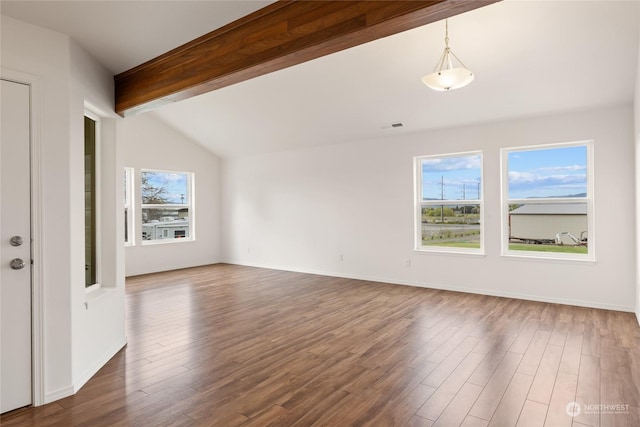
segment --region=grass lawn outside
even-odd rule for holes
[[[509,250],[518,251],[545,252],[569,253],[582,254],[588,254],[588,246],[555,245],[524,244],[516,243],[509,243]],[[480,242],[467,242],[445,241],[426,240],[422,242],[424,246],[433,247],[471,248],[478,249],[480,248]]]
[[[548,252],[569,253],[584,254],[588,254],[588,247],[586,246],[555,245],[522,244],[519,243],[509,243],[509,250],[518,251]]]
[[[427,241],[423,241],[424,246],[435,247],[444,247],[467,248],[471,248],[480,249],[480,242],[457,242],[453,241],[445,242],[434,242],[432,239]]]

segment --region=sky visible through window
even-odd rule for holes
[[[161,193],[162,198],[165,199],[167,204],[183,204],[188,203],[187,178],[186,174],[163,172],[152,172],[146,171],[141,173],[144,181],[145,178],[149,188],[154,189],[164,189]],[[146,190],[143,187],[143,193]],[[145,194],[143,194],[143,198],[144,200]]]
[[[422,191],[423,200],[479,200],[481,191],[481,155],[479,154],[461,156],[430,158],[422,159]]]
[[[508,157],[509,199],[519,199],[549,197],[587,197],[587,146],[570,146],[566,147],[509,152]]]

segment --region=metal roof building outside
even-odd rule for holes
[[[528,203],[517,208],[510,212],[510,215],[587,215],[587,203]]]

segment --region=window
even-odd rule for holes
[[[98,153],[99,118],[86,110],[84,120],[84,197],[85,203],[84,207],[85,213],[85,286],[89,287],[98,283],[98,232],[97,234],[98,225],[98,170],[97,152]]]
[[[475,152],[435,156],[424,156],[415,158],[416,180],[416,250],[471,253],[483,253],[482,218],[483,209],[482,194],[482,153]]]
[[[510,255],[548,258],[593,259],[592,169],[591,162],[592,143],[582,142],[502,150],[503,192],[503,254]]]
[[[193,204],[193,174],[185,172],[174,172],[151,170],[141,170],[142,225],[142,244],[171,242],[177,239],[181,241],[194,240]]]
[[[125,246],[131,246],[135,244],[134,224],[132,200],[133,200],[133,168],[125,167],[124,170],[124,176],[123,178],[124,184],[124,238]]]

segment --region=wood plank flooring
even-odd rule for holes
[[[127,279],[127,312],[128,344],[75,395],[38,408],[25,408],[1,416],[1,426],[406,426],[572,426],[579,427],[640,426],[640,329],[633,314],[271,270],[219,264]],[[582,410],[574,419],[567,415],[567,405],[575,400]]]

